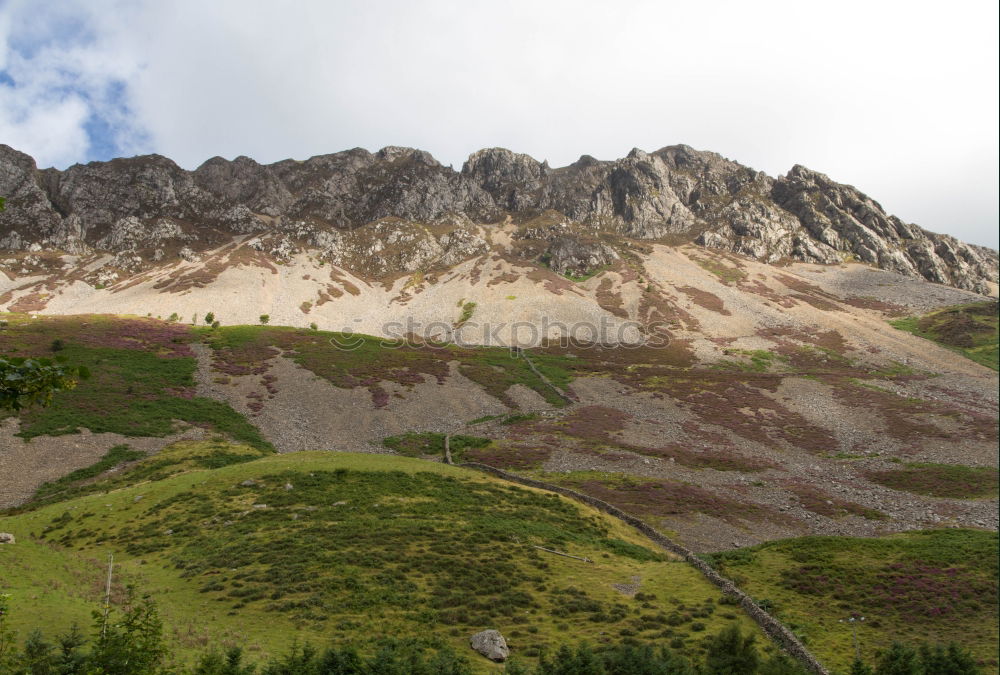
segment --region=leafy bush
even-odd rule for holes
[[[73,368],[65,366],[60,362],[42,358],[37,359],[19,358],[0,358],[0,410],[11,409],[16,410],[35,404],[45,406],[49,404],[56,392],[69,390],[75,387],[78,379],[86,379],[89,375],[89,371],[82,367]]]

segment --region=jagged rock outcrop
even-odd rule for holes
[[[569,166],[555,169],[526,155],[495,147],[474,152],[459,172],[444,166],[424,151],[391,146],[374,153],[359,149],[263,165],[249,158],[212,158],[191,172],[158,154],[40,171],[31,157],[0,144],[0,193],[7,198],[7,210],[0,214],[0,249],[19,251],[106,252],[154,262],[175,259],[186,246],[190,257],[239,236],[261,236],[261,250],[270,256],[313,247],[329,260],[375,276],[415,271],[431,265],[450,266],[491,249],[482,227],[512,219],[519,224],[555,213],[578,234],[608,233],[671,243],[690,241],[771,262],[788,259],[829,264],[853,259],[896,272],[983,293],[997,280],[998,253],[902,222],[860,191],[798,165],[776,179],[715,154],[676,144],[650,153],[635,149],[622,159],[604,162],[585,155]],[[566,242],[556,245],[551,233],[539,237],[566,271],[608,264],[610,247],[571,251]],[[521,239],[536,235],[522,230]]]
[[[144,223],[135,216],[128,216],[115,222],[104,236],[97,240],[94,244],[95,248],[119,252],[134,250],[160,244],[167,241],[183,241],[192,237],[184,233],[182,229],[176,222],[165,219]]]
[[[797,217],[813,239],[829,248],[843,252],[880,268],[908,275],[918,275],[928,280],[982,293],[987,293],[986,281],[997,282],[997,252],[981,247],[965,244],[949,236],[931,233],[886,213],[879,203],[852,187],[837,183],[822,174],[797,165],[784,177],[774,182],[771,193],[774,202]]]
[[[70,253],[81,252],[85,249],[83,223],[78,215],[58,212],[54,207],[45,188],[44,174],[38,171],[35,161],[29,156],[0,143],[0,193],[7,199],[7,209],[0,214],[0,248],[8,250],[30,250],[35,251],[47,248],[63,249]]]
[[[527,155],[515,153],[503,148],[491,148],[478,151],[470,156],[463,166],[462,175],[483,188],[493,199],[496,206],[511,212],[520,212],[535,208],[538,200],[538,192],[544,184],[544,179],[550,172],[547,162],[539,162]]]
[[[550,268],[563,275],[585,276],[602,267],[611,263],[619,257],[611,247],[598,241],[587,239],[572,235],[559,235],[552,240],[544,255],[545,260]]]
[[[487,252],[489,244],[472,230],[458,227],[438,236],[427,226],[396,218],[383,218],[362,228],[345,231],[300,231],[299,235],[306,238],[312,246],[320,250],[324,258],[335,265],[350,269],[365,276],[379,278],[396,274],[416,272],[432,266],[451,267],[462,261]]]

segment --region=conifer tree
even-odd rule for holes
[[[875,675],[922,675],[922,668],[916,651],[911,647],[896,642],[880,656],[875,671]]]
[[[707,651],[705,663],[705,674],[710,675],[743,675],[756,672],[759,663],[759,659],[753,634],[743,636],[738,626],[733,625],[727,628],[707,641]]]

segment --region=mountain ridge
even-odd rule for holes
[[[855,260],[886,270],[987,295],[998,281],[998,252],[903,222],[861,191],[797,164],[777,179],[714,153],[674,144],[650,153],[635,148],[621,160],[598,160],[586,155],[566,167],[552,168],[546,162],[499,147],[474,152],[459,170],[444,166],[425,151],[391,145],[374,153],[359,148],[263,165],[243,155],[230,161],[216,156],[189,172],[159,154],[39,170],[32,157],[0,144],[0,193],[7,197],[7,210],[0,214],[0,250],[34,252],[52,250],[78,255],[104,251],[129,259],[116,261],[123,271],[212,249],[244,234],[271,237],[262,251],[272,257],[303,248],[317,250],[321,258],[340,265],[362,229],[361,245],[399,244],[399,261],[378,273],[407,273],[433,265],[449,267],[492,248],[471,226],[513,222],[525,226],[520,238],[549,241],[568,231],[584,237],[612,236],[674,244],[690,242],[767,262],[794,261],[829,264]]]

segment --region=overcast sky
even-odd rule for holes
[[[457,169],[476,148],[502,146],[562,166],[587,153],[605,160],[681,142],[712,151],[777,176],[797,162],[857,186],[904,220],[996,248],[998,237],[998,20],[996,0],[950,2],[673,1],[399,0],[265,2],[252,0],[78,1],[0,0],[0,141],[30,154],[43,166],[65,167],[73,163],[156,151],[191,169],[210,157],[248,155],[262,162],[310,156],[360,146],[374,151],[386,145],[419,146]]]

